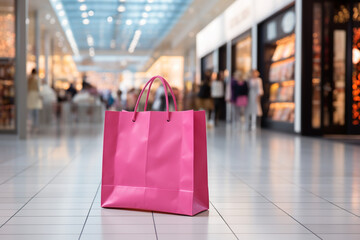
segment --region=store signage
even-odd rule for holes
[[[251,0],[237,0],[231,7],[226,10],[224,14],[225,26],[225,30],[226,38],[228,41],[236,37],[251,28],[253,17],[252,4]]]
[[[271,41],[272,40],[276,38],[277,32],[277,26],[275,21],[270,22],[267,26],[267,40]]]
[[[294,30],[295,26],[295,12],[293,11],[289,11],[283,16],[281,24],[283,32],[286,33],[290,33]]]
[[[295,29],[295,14],[293,6],[291,9],[274,17],[267,23],[266,24],[264,29],[264,33],[266,37],[266,41],[271,41],[282,38],[283,37],[288,35],[294,31]]]

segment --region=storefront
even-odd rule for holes
[[[205,78],[209,78],[214,70],[214,52],[212,52],[201,58],[201,78],[202,82]]]
[[[233,73],[237,71],[240,71],[245,77],[250,71],[252,66],[251,65],[251,52],[252,54],[251,47],[252,40],[251,37],[251,31],[246,31],[244,33],[232,40],[232,50],[231,48],[232,58],[231,56],[232,61],[231,66],[232,66],[231,71]]]
[[[360,134],[360,3],[352,1],[332,1],[328,0],[324,1],[308,1],[303,2],[303,9],[308,9],[307,16],[303,21],[303,36],[302,40],[303,56],[302,67],[303,71],[302,86],[303,91],[302,98],[302,133],[307,135],[322,134]]]
[[[291,6],[275,14],[258,25],[258,69],[263,80],[264,95],[262,97],[262,105],[263,109],[262,126],[292,132],[294,131],[295,109],[294,95],[295,83],[295,6]]]
[[[16,118],[15,95],[15,53],[16,55],[15,46],[16,42],[15,23],[15,1],[6,1],[0,3],[0,133],[11,133],[16,132]]]

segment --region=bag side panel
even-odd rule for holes
[[[195,111],[194,114],[194,198],[193,215],[205,210],[209,209],[209,204],[208,181],[207,158],[207,150],[206,127],[206,122],[205,111]]]

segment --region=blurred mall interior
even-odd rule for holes
[[[360,0],[34,0],[0,0],[0,239],[252,239],[360,239]],[[100,208],[100,190],[103,142],[104,111],[133,111],[140,92],[148,80],[156,74],[166,78],[174,91],[179,110],[206,110],[210,209],[193,217],[152,212],[106,209]],[[159,80],[148,91],[149,107],[141,97],[139,110],[164,111],[166,96]]]

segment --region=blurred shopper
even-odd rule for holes
[[[73,98],[77,93],[77,91],[73,84],[74,83],[70,83],[70,85],[68,89],[66,90],[66,94],[68,98],[68,99],[72,100]]]
[[[211,84],[211,97],[213,98],[214,104],[214,110],[215,116],[214,118],[215,126],[217,126],[220,115],[221,114],[223,110],[224,100],[224,86],[223,75],[220,71],[218,74],[217,72],[215,79],[214,78]]]
[[[42,99],[43,107],[41,111],[40,112],[39,120],[40,124],[47,123],[47,124],[51,123],[54,115],[57,99],[56,93],[54,89],[49,86],[49,84],[47,84],[45,80],[42,80],[42,84],[40,88],[40,94]]]
[[[32,123],[32,130],[37,131],[38,129],[39,119],[39,110],[42,109],[42,101],[40,93],[40,89],[39,84],[40,84],[39,79],[37,75],[37,70],[34,68],[31,73],[31,74],[28,79],[28,87],[27,106],[29,111],[30,111]]]
[[[208,120],[212,119],[211,118],[211,114],[214,107],[213,101],[211,97],[210,77],[211,76],[206,76],[204,80],[202,82],[200,86],[200,87],[197,100],[197,105],[198,109],[203,109],[207,111],[208,116]]]
[[[124,107],[122,99],[122,92],[123,91],[119,90],[117,92],[117,97],[115,103],[115,110],[118,111],[122,111],[123,109],[123,105]]]
[[[259,72],[255,69],[252,69],[250,79],[248,80],[249,88],[248,104],[245,113],[246,111],[246,117],[245,122],[247,128],[249,125],[249,120],[250,122],[250,129],[255,131],[256,127],[257,116],[262,116],[261,102],[260,101],[263,94],[263,87],[262,80],[259,76]]]
[[[131,88],[131,89],[127,91],[126,98],[126,110],[129,111],[133,111],[137,100],[137,93],[135,89],[133,88]]]
[[[240,126],[244,126],[243,123],[242,118],[245,114],[245,109],[248,104],[248,91],[249,93],[248,85],[240,71],[236,71],[234,75],[234,78],[232,84],[232,100],[234,107],[234,122],[236,123],[240,123]]]

